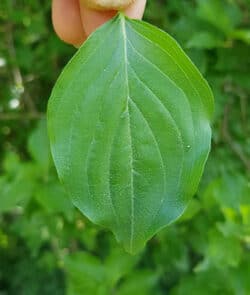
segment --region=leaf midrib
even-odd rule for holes
[[[130,202],[131,207],[131,211],[130,232],[130,240],[129,245],[130,251],[131,253],[133,248],[134,232],[134,222],[135,224],[134,218],[135,220],[134,211],[134,197],[135,199],[134,192],[134,184],[133,173],[134,169],[133,164],[133,150],[132,143],[131,128],[130,115],[128,115],[129,141],[130,141],[131,153],[130,163],[131,169],[131,174],[130,172],[131,178],[130,177],[131,187],[131,204]],[[129,92],[128,71],[128,64],[127,43],[127,37],[125,21],[125,17],[122,15],[120,15],[122,30],[123,41],[124,53],[124,70],[125,80],[127,92],[127,102],[126,109],[128,112],[129,106],[130,92]]]

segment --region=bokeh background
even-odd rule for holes
[[[64,44],[56,37],[51,26],[50,11],[50,0],[0,0],[0,295],[152,295],[168,294],[175,295],[204,295],[223,294],[250,295],[250,289],[250,6],[250,0],[149,0],[144,19],[165,30],[175,37],[210,83],[215,96],[212,149],[199,190],[190,203],[188,209],[178,222],[157,234],[137,256],[130,256],[123,251],[109,232],[92,224],[72,206],[59,183],[51,160],[46,132],[45,111],[51,89],[63,67],[76,50],[72,47]]]

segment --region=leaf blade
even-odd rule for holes
[[[75,205],[92,221],[105,226],[112,230],[118,239],[130,253],[136,252],[144,246],[145,242],[161,228],[175,220],[183,211],[189,199],[197,188],[210,147],[211,133],[209,122],[213,107],[213,99],[209,87],[191,62],[173,39],[152,26],[139,21],[129,20],[120,14],[93,34],[81,48],[63,72],[52,93],[48,109],[49,132],[51,140],[52,153],[60,178],[65,185]]]

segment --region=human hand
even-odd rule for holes
[[[100,11],[91,9],[85,6],[78,0],[52,0],[52,19],[54,28],[56,32],[60,39],[67,43],[72,44],[76,46],[80,46],[93,31],[98,27],[110,19],[115,15],[117,11],[112,10],[104,11]],[[124,13],[131,18],[140,19],[142,18],[145,8],[146,0],[136,0],[124,10]]]

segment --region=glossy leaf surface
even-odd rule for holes
[[[110,229],[129,252],[134,253],[141,249],[147,240],[163,227],[172,222],[182,214],[190,198],[196,191],[210,147],[211,131],[209,123],[213,109],[213,99],[210,89],[195,67],[176,42],[169,35],[146,23],[127,19],[123,15],[119,15],[94,33],[79,50],[63,71],[53,91],[48,108],[48,124],[53,158],[60,178],[76,206],[92,221]]]

